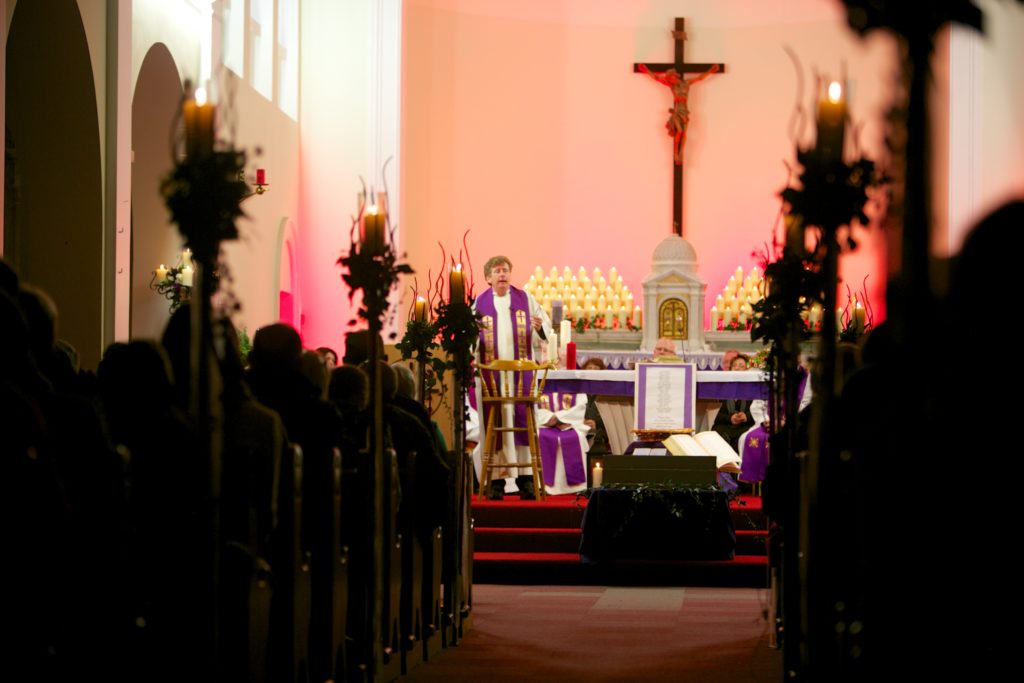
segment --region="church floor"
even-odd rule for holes
[[[728,588],[557,586],[527,586],[480,584],[473,587],[473,617],[471,629],[457,647],[442,651],[437,658],[412,670],[401,680],[415,682],[466,680],[507,681],[643,681],[647,680],[752,683],[782,680],[782,651],[770,646],[769,593],[766,589]]]

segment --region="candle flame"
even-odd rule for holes
[[[454,270],[460,272],[462,271],[462,265],[461,263],[457,263],[454,267]]]
[[[426,299],[422,296],[417,296],[417,300],[416,298],[417,303],[422,302],[426,302]]]
[[[366,212],[368,214],[377,215],[378,213],[378,207],[375,205],[371,205],[367,207]]]
[[[196,89],[194,96],[195,101],[198,106],[204,106],[207,102],[207,93],[205,88],[201,87]]]
[[[842,85],[837,81],[832,81],[828,87],[828,97],[831,103],[837,103],[841,101],[842,97]]]

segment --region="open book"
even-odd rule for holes
[[[695,434],[675,434],[662,441],[665,446],[672,455],[710,455],[716,457],[716,466],[720,471],[729,472],[739,472],[741,462],[740,457],[724,438],[715,431],[706,431]]]

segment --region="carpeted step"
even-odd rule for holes
[[[472,517],[477,528],[565,528],[580,529],[586,500],[582,498],[578,504],[575,496],[550,497],[543,501],[522,501],[512,495],[501,501],[479,501],[474,499],[472,506]]]
[[[579,529],[552,528],[490,527],[474,527],[474,550],[481,552],[536,553],[578,553],[580,543],[581,533]]]
[[[494,564],[562,564],[579,565],[581,561],[578,553],[532,552],[474,552],[473,556],[474,562],[474,570],[481,566],[489,563]]]
[[[737,555],[759,555],[763,556],[767,554],[768,531],[758,530],[750,530],[736,529],[736,550]]]

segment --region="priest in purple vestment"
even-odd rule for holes
[[[537,420],[545,489],[549,495],[554,495],[578,492],[587,489],[586,464],[585,454],[589,447],[586,437],[590,429],[584,422],[586,416],[587,394],[549,392],[543,395],[537,410]]]
[[[769,461],[769,452],[768,447],[771,434],[767,401],[758,399],[751,402],[750,413],[756,425],[740,436],[738,452],[741,458],[741,470],[738,478],[741,482],[754,483],[763,481]],[[797,412],[801,412],[808,407],[812,398],[811,384],[809,380],[809,373],[806,368],[800,367],[800,385],[798,391],[800,399]]]
[[[550,319],[532,294],[511,285],[512,264],[506,256],[494,256],[484,264],[484,276],[490,288],[481,293],[473,303],[474,310],[480,314],[480,337],[477,349],[478,362],[489,363],[496,359],[534,359],[534,347],[552,334]],[[490,494],[495,500],[503,497],[507,483],[516,486],[522,499],[533,499],[532,468],[510,468],[505,472],[498,472],[496,479],[492,481]],[[503,434],[501,449],[496,455],[500,462],[528,462],[530,458],[527,433],[523,432]],[[525,406],[521,406],[514,416],[516,426],[526,426]],[[511,407],[508,412],[506,423],[512,420]],[[480,423],[486,425],[486,417]]]

